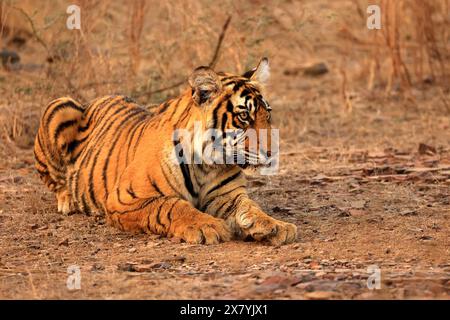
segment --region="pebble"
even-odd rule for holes
[[[312,291],[314,292],[305,293],[305,297],[308,299],[315,300],[325,300],[333,298],[335,294],[334,292],[326,291]]]

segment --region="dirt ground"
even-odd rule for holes
[[[42,85],[31,86],[32,92],[25,90],[30,83],[38,83],[44,73],[38,70],[0,71],[1,114],[3,118],[0,156],[0,299],[367,299],[450,299],[450,117],[442,99],[450,99],[448,83],[444,90],[433,85],[422,84],[412,89],[414,100],[399,94],[387,95],[366,91],[364,80],[354,80],[345,88],[352,107],[341,98],[342,76],[335,58],[336,48],[328,48],[315,58],[328,62],[329,72],[319,76],[309,76],[296,72],[279,58],[272,63],[273,75],[269,91],[275,126],[281,129],[281,157],[279,173],[273,176],[262,176],[249,171],[249,193],[268,214],[297,225],[299,233],[297,243],[275,247],[263,243],[234,241],[211,246],[187,244],[157,236],[127,234],[107,225],[103,216],[76,214],[65,216],[57,213],[54,195],[44,188],[34,169],[32,142],[41,110],[54,96],[46,95]],[[81,289],[70,290],[67,286],[69,266],[80,267]],[[367,282],[377,267],[381,275],[380,289],[368,289]],[[360,73],[359,66],[349,63],[347,70],[348,75]],[[28,47],[22,54],[28,58],[34,51]]]

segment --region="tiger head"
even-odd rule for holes
[[[228,151],[232,150],[232,154],[228,153],[228,164],[231,156],[234,163],[244,167],[270,166],[275,156],[272,136],[271,119],[271,107],[261,94],[270,74],[268,58],[262,58],[257,67],[246,72],[242,75],[235,75],[221,72],[217,73],[208,67],[200,67],[194,70],[189,79],[193,101],[202,111],[202,115],[205,120],[205,129],[210,129],[220,133],[215,138],[215,144],[219,143]]]

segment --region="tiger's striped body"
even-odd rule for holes
[[[228,240],[234,236],[251,237],[257,240],[267,239],[274,244],[293,242],[296,236],[296,226],[270,218],[247,196],[245,188],[245,177],[239,165],[214,165],[175,163],[171,157],[174,146],[172,134],[178,128],[192,129],[193,123],[202,123],[204,129],[220,125],[224,129],[240,126],[233,117],[235,107],[241,108],[236,99],[247,102],[253,99],[262,99],[257,89],[248,78],[222,74],[214,78],[220,90],[208,91],[212,79],[200,72],[191,82],[191,87],[179,97],[168,101],[157,107],[145,109],[124,96],[109,96],[100,98],[83,107],[71,98],[60,98],[50,103],[43,115],[35,145],[36,168],[45,184],[55,193],[58,200],[58,210],[65,213],[75,210],[83,212],[102,212],[106,214],[107,221],[123,230],[139,231],[179,237],[190,243],[215,243]],[[248,113],[248,119],[254,119],[252,126],[260,125],[268,128],[268,110],[260,107],[258,112],[255,100],[252,114]],[[209,92],[209,98],[204,102],[205,91]],[[240,124],[245,128],[245,121]]]

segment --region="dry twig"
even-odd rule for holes
[[[219,55],[222,44],[231,19],[231,14],[226,20],[223,26],[217,42],[213,56],[208,66],[212,68],[215,66],[218,60]],[[186,80],[182,80],[182,81],[177,82],[168,86],[164,87],[158,89],[142,93],[149,97],[155,93],[159,93],[176,88],[182,85],[186,82]]]

